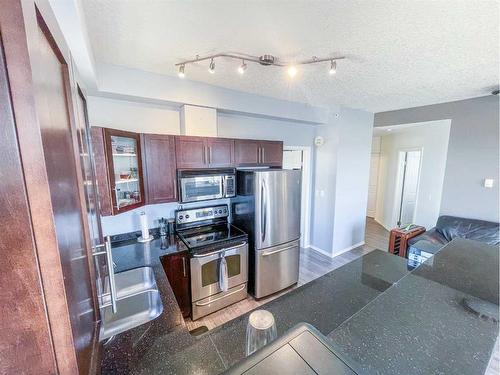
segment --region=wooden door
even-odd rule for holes
[[[142,134],[143,143],[144,165],[146,196],[147,203],[151,204],[177,201],[176,184],[176,170],[175,147],[175,137],[167,135]]]
[[[268,166],[281,167],[283,162],[283,143],[278,141],[261,141],[260,146],[261,144],[261,164]]]
[[[184,168],[204,168],[208,167],[208,159],[205,138],[203,137],[181,136],[177,136],[175,145],[176,151],[176,158],[177,168],[183,169]]]
[[[0,211],[2,215],[2,234],[0,238],[0,250],[2,255],[0,259],[0,306],[2,306],[2,316],[0,320],[0,332],[2,332],[2,341],[0,345],[0,372],[6,374],[55,374],[58,369],[52,347],[51,332],[46,313],[44,294],[39,274],[37,252],[28,202],[28,193],[26,189],[15,121],[5,63],[3,38],[5,34],[0,36],[0,122],[2,129],[0,140],[0,148],[2,152],[2,164],[0,168],[3,177],[0,186]],[[39,191],[39,196],[42,200],[43,191]],[[31,146],[36,150],[36,143]],[[0,26],[5,25],[0,21]]]
[[[190,265],[187,251],[161,257],[161,262],[177,301],[182,313],[183,317],[189,317],[191,313],[190,275]]]
[[[99,204],[100,216],[107,216],[112,215],[112,203],[110,183],[108,173],[108,165],[106,160],[106,156],[104,136],[104,130],[100,127],[91,127],[91,141],[96,173],[97,189]]]
[[[67,63],[40,13],[37,13],[37,27],[36,38],[33,42],[37,52],[33,57],[33,86],[35,97],[35,103],[41,135],[45,164],[49,187],[57,241],[64,278],[65,292],[79,372],[83,374],[89,373],[92,362],[93,348],[96,341],[96,322],[98,318],[98,308],[95,297],[95,282],[90,266],[92,261],[85,213],[83,182],[78,151],[74,105],[72,101],[71,78]]]
[[[206,146],[208,149],[208,161],[210,167],[230,167],[234,166],[234,144],[235,144],[233,139],[217,138],[206,138]]]
[[[241,140],[237,139],[239,140],[235,140],[235,166],[254,166],[259,164],[260,160],[260,142],[256,140]]]
[[[140,134],[136,133],[106,128],[104,128],[104,135],[106,156],[112,201],[112,206],[113,214],[118,214],[145,205],[144,188],[144,184],[141,143]]]

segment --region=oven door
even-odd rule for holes
[[[180,184],[181,201],[182,203],[223,198],[224,193],[223,188],[223,177],[219,175],[212,176],[207,176],[185,177],[180,178]]]
[[[190,260],[192,301],[194,302],[222,291],[219,284],[219,268],[221,263],[221,259],[224,257],[226,261],[228,274],[228,287],[229,289],[247,282],[248,276],[248,244],[244,242],[241,244],[219,250],[206,254],[194,254]]]

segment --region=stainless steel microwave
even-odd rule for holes
[[[177,171],[180,203],[184,203],[193,202],[234,197],[236,194],[236,170],[233,168],[227,168],[223,169],[186,169]]]

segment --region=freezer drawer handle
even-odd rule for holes
[[[293,245],[291,246],[290,246],[280,249],[274,251],[268,252],[263,253],[262,256],[269,256],[277,253],[297,247],[297,245]]]
[[[239,245],[225,248],[223,248],[219,250],[213,252],[201,254],[195,254],[194,253],[193,258],[201,258],[206,257],[224,252],[226,251],[240,248],[246,245],[248,243],[244,242],[240,244]]]
[[[239,292],[246,288],[246,284],[243,284],[242,287],[237,290],[233,291],[222,296],[207,302],[196,302],[195,305],[198,306],[206,306],[223,299]]]

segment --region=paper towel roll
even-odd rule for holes
[[[148,239],[149,237],[149,233],[147,216],[145,212],[141,212],[140,214],[140,218],[142,237],[144,239]]]

